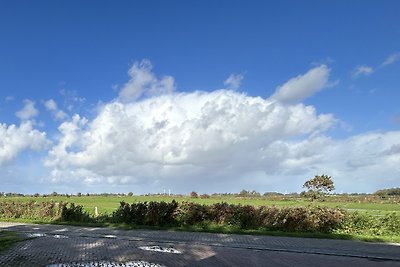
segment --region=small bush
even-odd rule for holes
[[[242,229],[256,229],[260,227],[262,221],[260,215],[260,211],[259,209],[254,207],[255,206],[247,205],[242,206],[240,205],[234,205],[236,206],[232,206],[233,216],[231,223],[232,224],[237,226]]]
[[[140,203],[135,203],[131,204],[129,212],[130,212],[129,219],[132,223],[139,225],[144,225],[146,222],[146,218],[148,210],[147,202],[143,203],[138,202]]]
[[[230,224],[235,221],[234,220],[234,210],[233,212],[234,205],[226,203],[227,202],[224,202],[220,203],[216,203],[210,206],[208,206],[210,219],[211,220],[219,224]]]
[[[77,222],[89,222],[93,220],[91,218],[86,211],[83,211],[83,206],[79,205],[75,206],[75,204],[74,203],[70,203],[69,207],[67,203],[64,204],[62,204],[61,211],[61,216],[60,220],[62,221]]]
[[[148,205],[148,209],[146,219],[146,224],[152,226],[160,226],[171,225],[175,223],[175,211],[178,207],[178,203],[174,200],[170,203],[167,203],[163,201],[159,202],[151,201]]]
[[[147,202],[141,203],[141,202],[130,204],[124,202],[120,202],[120,207],[113,213],[112,217],[112,221],[120,223],[124,223],[142,225],[159,226],[172,225],[176,223],[175,214],[178,204],[174,199],[171,203],[167,203],[163,201],[159,202],[152,201],[148,203]]]
[[[177,222],[182,225],[191,225],[200,223],[205,221],[208,220],[209,215],[208,212],[208,206],[196,203],[186,202],[182,202],[184,203],[180,204],[177,213]]]
[[[112,221],[118,223],[135,223],[139,224],[141,223],[134,222],[133,219],[133,214],[131,211],[131,206],[127,203],[122,201],[120,204],[119,208],[115,211],[113,213],[112,217]]]
[[[193,198],[198,198],[198,193],[194,191],[193,190],[190,194],[190,197]]]

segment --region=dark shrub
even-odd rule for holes
[[[128,221],[135,224],[140,225],[144,225],[146,222],[146,217],[148,210],[147,202],[142,203],[140,202],[136,203],[131,204],[129,212],[130,212],[129,219]]]
[[[242,206],[238,205],[235,213],[235,217],[238,222],[240,228],[245,229],[256,229],[260,227],[262,222],[259,209],[253,206],[249,205]]]
[[[211,206],[207,207],[210,209],[209,212],[210,219],[215,222],[221,224],[228,224],[234,222],[234,210],[233,212],[234,205],[231,205],[225,202],[221,202],[223,203],[216,203]]]
[[[178,206],[177,202],[173,199],[171,203],[167,203],[163,201],[161,202],[157,202],[153,201],[149,202],[148,206],[148,210],[146,218],[146,224],[148,225],[159,226],[171,225],[175,223],[175,212]]]
[[[83,206],[79,205],[75,206],[75,204],[70,202],[69,206],[69,208],[67,203],[61,205],[61,221],[76,222],[88,222],[93,220],[91,218],[86,211],[83,211]]]
[[[148,203],[147,202],[141,203],[142,202],[134,203],[130,205],[124,202],[120,202],[120,207],[114,212],[112,217],[112,221],[122,223],[130,223],[140,225],[160,226],[171,225],[175,224],[175,214],[178,204],[174,199],[171,203],[167,203],[163,201],[159,202],[152,201]]]
[[[182,202],[184,203],[180,204],[177,213],[177,220],[179,224],[184,225],[191,225],[203,222],[207,220],[208,220],[209,214],[208,215],[209,206],[203,205],[196,203],[186,202]]]
[[[112,217],[112,221],[119,223],[133,223],[132,217],[133,219],[133,214],[131,211],[131,206],[127,203],[122,201],[120,204],[119,208],[115,211],[113,213]]]

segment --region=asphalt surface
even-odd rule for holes
[[[121,230],[105,228],[97,228],[54,225],[41,225],[10,223],[0,223],[0,228],[19,232],[23,236],[31,238],[26,241],[17,244],[11,249],[0,254],[0,266],[65,267],[92,266],[151,266],[155,267],[190,266],[322,266],[326,267],[335,266],[400,266],[400,246],[395,244],[370,243],[357,241],[299,238],[244,235],[234,235],[203,233],[137,230]]]

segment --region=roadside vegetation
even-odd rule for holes
[[[0,231],[0,252],[4,251],[8,249],[14,244],[21,241],[26,240],[20,237],[19,237],[17,233],[12,231]]]
[[[400,215],[399,206],[395,199],[383,199],[370,196],[344,196],[342,200],[337,196],[329,196],[323,201],[310,201],[309,197],[293,196],[259,196],[255,197],[243,196],[217,196],[204,199],[185,196],[110,196],[52,197],[11,197],[3,198],[0,202],[0,218],[4,220],[33,222],[80,224],[102,226],[115,226],[135,228],[148,228],[235,233],[295,235],[341,238],[350,238],[366,240],[400,242]],[[89,204],[98,206],[107,205],[106,209],[96,215],[91,208],[87,209]],[[63,199],[71,201],[80,200],[75,202],[63,202]],[[353,201],[346,199],[350,197]]]
[[[276,235],[356,239],[374,241],[400,242],[400,197],[398,188],[380,190],[373,194],[329,194],[334,187],[329,176],[321,175],[307,181],[304,186],[309,191],[298,194],[261,193],[243,190],[237,194],[199,194],[193,191],[186,195],[163,195],[165,194],[137,196],[132,193],[124,194],[78,195],[62,195],[56,194],[27,196],[6,194],[0,197],[0,220],[51,223],[59,223],[136,228],[169,229],[179,230]]]

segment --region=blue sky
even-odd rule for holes
[[[116,3],[104,1],[7,1],[0,5],[0,172],[2,183],[0,191],[29,193],[42,192],[162,192],[166,187],[176,193],[239,191],[243,189],[286,192],[301,191],[304,180],[322,172],[333,176],[338,192],[372,192],[381,188],[399,186],[400,172],[400,87],[400,22],[398,1],[123,1]]]

